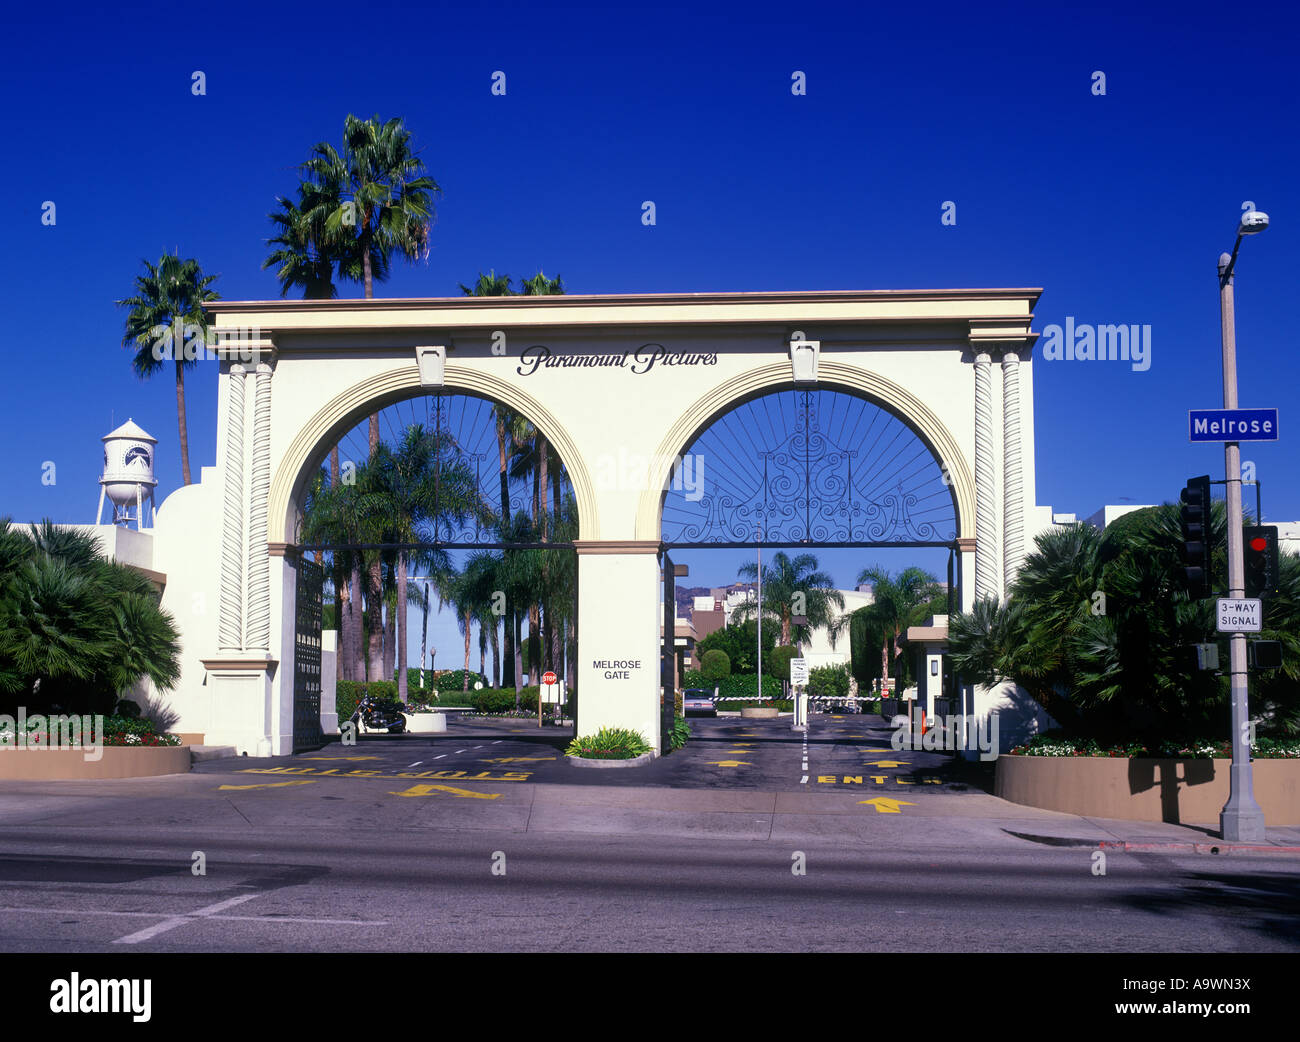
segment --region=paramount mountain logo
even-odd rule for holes
[[[1133,371],[1147,371],[1151,364],[1151,325],[1105,325],[1077,324],[1072,316],[1067,316],[1064,328],[1054,324],[1045,326],[1043,332],[1043,360],[1048,361],[1064,360],[1075,361],[1130,361]]]
[[[555,354],[547,345],[533,345],[521,352],[517,373],[523,376],[532,376],[539,368],[612,367],[627,369],[637,375],[643,375],[657,366],[693,365],[714,365],[717,361],[716,352],[694,352],[670,349],[659,343],[648,343],[634,350],[620,352]]]

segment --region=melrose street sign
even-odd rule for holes
[[[1278,441],[1278,409],[1211,409],[1189,410],[1189,437],[1191,442],[1274,441]]]
[[[1262,628],[1262,601],[1258,598],[1218,598],[1217,603],[1217,632],[1235,633],[1260,632]]]

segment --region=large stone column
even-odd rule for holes
[[[660,747],[660,643],[658,542],[644,540],[596,541],[576,540],[578,557],[579,611],[577,680],[578,686],[578,734],[592,734],[604,726],[638,730],[655,750]]]
[[[996,480],[994,470],[991,392],[991,357],[988,349],[979,349],[974,359],[975,379],[975,468],[976,504],[975,599],[1000,595],[997,573]]]
[[[1020,357],[1016,349],[1006,349],[1002,358],[1003,398],[1003,574],[1004,590],[1009,591],[1023,559],[1023,512],[1022,453],[1020,415],[1019,374]]]

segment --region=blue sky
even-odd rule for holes
[[[1288,393],[1300,379],[1288,313],[1300,254],[1297,237],[1296,12],[1277,6],[1266,15],[1183,5],[1110,12],[1102,5],[902,5],[868,12],[859,4],[602,6],[495,4],[489,10],[379,8],[362,21],[355,5],[256,4],[19,9],[0,47],[0,87],[8,104],[8,161],[0,168],[5,379],[0,380],[1,515],[87,522],[97,506],[100,436],[129,416],[159,438],[160,495],[179,484],[174,387],[167,374],[142,383],[131,371],[116,300],[130,294],[142,260],[175,249],[200,261],[226,299],[278,297],[274,275],[261,269],[275,196],[293,191],[297,166],[317,140],[337,141],[345,114],[402,116],[443,192],[428,263],[398,267],[377,296],[453,295],[480,270],[561,273],[572,293],[1043,286],[1034,328],[1065,322],[1151,325],[1152,365],[1142,373],[1121,362],[1035,361],[1038,502],[1085,515],[1104,503],[1172,500],[1188,475],[1222,476],[1222,450],[1187,444],[1186,409],[1221,404],[1216,256],[1231,247],[1243,200],[1270,213],[1272,227],[1244,244],[1235,282],[1241,405],[1281,408],[1281,442],[1243,447],[1263,482],[1266,521],[1300,519]],[[214,463],[215,370],[202,366],[186,377],[193,468]],[[725,583],[736,574],[731,558],[692,563],[692,583]],[[836,558],[834,574],[847,586],[867,560]],[[641,225],[640,203],[656,201],[658,225]],[[807,96],[791,95],[793,71],[807,73]],[[507,95],[490,94],[493,71],[506,72]],[[940,224],[943,201],[956,202],[956,226]],[[206,73],[207,95],[191,94],[193,71]],[[41,224],[44,201],[56,202],[57,224]],[[1095,70],[1106,73],[1106,96],[1091,93]]]

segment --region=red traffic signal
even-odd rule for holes
[[[1261,597],[1277,593],[1280,580],[1280,568],[1276,526],[1248,526],[1243,529],[1243,552],[1245,595],[1249,597]]]

